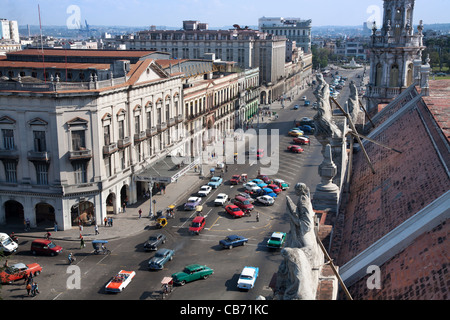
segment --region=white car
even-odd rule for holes
[[[304,96],[302,98],[303,101],[307,100],[307,98],[308,97]]]
[[[134,277],[136,275],[135,271],[128,271],[122,270],[110,280],[104,289],[108,292],[122,292],[128,285]]]
[[[203,185],[205,186],[202,186],[198,192],[198,195],[202,197],[206,197],[212,190],[212,187],[207,185]]]
[[[223,205],[222,206],[228,201],[228,195],[224,194],[225,193],[220,193],[219,195],[218,193],[216,200],[215,198],[214,203],[217,206]]]
[[[248,182],[243,185],[246,190],[251,191],[257,191],[261,189],[256,183],[252,182]]]
[[[274,200],[271,196],[267,195],[265,195],[257,197],[257,201],[267,206],[272,205],[274,204]]]
[[[237,286],[239,289],[246,290],[252,289],[255,285],[256,280],[258,276],[259,270],[259,268],[255,267],[250,267],[246,266],[242,271],[238,280]]]

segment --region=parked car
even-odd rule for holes
[[[214,189],[216,189],[222,184],[223,180],[221,177],[214,176],[214,178],[213,176],[208,184],[208,186],[210,186]]]
[[[244,267],[240,275],[238,280],[237,287],[242,290],[248,290],[252,289],[255,285],[255,283],[259,273],[259,268],[255,267],[251,267],[245,266],[247,267]]]
[[[198,195],[201,197],[205,197],[212,191],[212,187],[208,185],[203,185],[205,186],[202,186],[198,192]]]
[[[49,255],[54,256],[60,254],[63,250],[62,246],[57,245],[50,240],[44,239],[37,239],[32,242],[31,247],[31,251],[33,255],[40,254]]]
[[[257,201],[265,205],[270,206],[268,205],[272,205],[274,204],[274,200],[271,196],[267,195],[265,195],[257,197]]]
[[[288,134],[289,136],[298,137],[303,135],[303,132],[297,129],[293,129],[289,131]]]
[[[225,207],[225,211],[229,214],[234,218],[244,217],[244,212],[236,205],[228,205]]]
[[[286,240],[286,233],[282,232],[273,232],[271,236],[267,242],[267,247],[270,248],[274,249],[278,249],[282,247]]]
[[[272,182],[281,188],[283,190],[287,190],[289,188],[289,184],[283,180],[281,179],[276,179]]]
[[[273,192],[275,192],[277,194],[281,193],[282,191],[280,187],[275,184],[269,184],[268,187],[269,188],[273,190]]]
[[[127,287],[136,274],[134,271],[130,271],[120,270],[108,283],[105,287],[105,291],[110,292],[116,293],[121,292]]]
[[[167,239],[165,235],[160,233],[155,234],[151,235],[150,235],[148,240],[144,243],[144,249],[147,251],[153,251],[158,250],[158,247],[166,242],[166,238]]]
[[[304,101],[308,99],[306,98],[308,97],[304,96],[302,97],[302,101]]]
[[[235,185],[240,184],[241,182],[241,175],[233,175],[231,179],[230,180],[230,184]]]
[[[249,182],[244,184],[244,188],[249,191],[257,191],[261,189],[256,183],[252,182]]]
[[[175,273],[171,275],[175,284],[184,285],[188,282],[194,281],[200,279],[206,279],[215,272],[214,270],[206,266],[197,264],[192,264],[186,266],[183,271]]]
[[[294,140],[292,141],[298,145],[306,145],[310,143],[310,141],[309,137],[303,136],[299,136],[301,137],[297,137],[293,139]]]
[[[0,253],[9,254],[11,254],[17,251],[18,247],[18,244],[11,239],[11,238],[8,234],[4,233],[0,233]]]
[[[4,284],[8,283],[9,285],[15,281],[23,279],[27,275],[38,276],[42,271],[42,267],[36,263],[32,263],[27,265],[23,263],[17,263],[12,265],[5,268],[0,274],[1,283]]]
[[[215,206],[222,206],[226,203],[227,203],[229,199],[227,194],[221,193],[219,193],[214,201]]]
[[[155,256],[148,261],[148,265],[149,269],[154,270],[162,270],[164,267],[165,263],[172,260],[174,255],[174,250],[168,249],[163,248],[156,251]]]
[[[254,179],[250,182],[254,182],[258,187],[263,188],[267,186],[267,182],[266,184],[262,179]]]
[[[240,193],[236,196],[240,196],[248,200],[252,203],[256,200],[252,198],[250,194],[246,192],[241,192],[243,193]]]
[[[267,187],[268,188],[263,188],[263,195],[268,195],[275,199],[276,197],[277,199],[277,195],[274,191],[273,193],[273,190]]]
[[[206,223],[206,219],[202,216],[196,216],[193,220],[191,225],[189,229],[190,232],[198,235],[204,228]]]
[[[310,101],[309,100],[305,100],[304,102],[304,106],[309,106],[310,105]]]
[[[267,175],[263,175],[259,174],[260,175],[257,175],[256,179],[260,179],[261,180],[265,183],[269,184],[271,181],[271,180]]]
[[[254,208],[253,204],[247,199],[243,197],[239,196],[235,196],[235,197],[232,201],[232,203],[240,208],[244,212],[253,210]]]
[[[248,241],[248,238],[242,237],[244,236],[234,235],[230,235],[219,241],[219,245],[224,248],[231,249],[234,247],[240,246],[244,246]]]
[[[305,150],[303,148],[297,145],[291,145],[287,147],[287,150],[292,152],[295,153],[301,153]]]
[[[314,134],[315,130],[312,126],[304,124],[304,125],[299,126],[298,128],[302,131],[307,134]]]
[[[299,108],[299,105],[295,105],[293,109],[296,110],[300,109]]]
[[[199,197],[189,197],[187,202],[184,205],[184,210],[195,210],[198,205],[200,205],[201,201],[201,198]]]

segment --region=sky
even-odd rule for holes
[[[38,4],[40,8],[42,25],[49,26],[67,26],[72,29],[79,21],[83,26],[86,19],[89,25],[122,26],[143,26],[147,27],[151,25],[181,28],[183,20],[194,20],[208,23],[210,28],[218,28],[235,24],[243,26],[257,26],[259,17],[287,17],[300,18],[305,20],[312,19],[313,26],[360,26],[366,21],[381,21],[383,12],[383,0],[224,0],[50,0],[0,0],[0,18],[18,21],[19,25],[39,25]],[[423,20],[423,24],[450,23],[450,0],[416,0],[413,23],[418,24],[419,20]]]

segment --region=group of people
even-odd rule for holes
[[[112,227],[113,225],[113,218],[111,217],[105,217],[104,220],[104,224],[105,228],[107,226]]]
[[[34,280],[33,276],[30,272],[29,276],[27,273],[24,278],[26,286],[27,294],[29,296],[34,296],[40,293],[38,287],[38,285]]]

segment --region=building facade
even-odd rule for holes
[[[302,20],[298,18],[267,17],[263,17],[259,19],[259,30],[276,36],[284,36],[292,42],[295,42],[297,47],[302,48],[305,53],[311,53],[311,36],[312,20]]]
[[[92,62],[87,68],[89,75],[85,81],[60,82],[55,69],[47,68],[48,78],[37,78],[43,71],[40,63],[19,70],[12,68],[6,73],[12,77],[0,81],[0,127],[1,131],[0,152],[0,224],[7,224],[28,219],[33,227],[42,221],[55,221],[63,231],[77,224],[80,218],[83,222],[101,223],[108,213],[118,213],[124,204],[134,203],[149,185],[133,179],[151,164],[168,155],[184,153],[183,131],[184,109],[182,103],[182,73],[169,75],[153,59],[146,57],[148,52],[133,53],[93,51],[90,57],[74,50],[71,54],[73,60],[81,59]],[[99,80],[94,62],[122,66],[122,74],[117,68],[111,72],[109,79]],[[65,56],[64,50],[47,54],[57,60]],[[82,64],[67,62],[68,67],[84,70]],[[38,70],[36,77],[29,76],[33,70]],[[133,61],[123,59],[134,54]]]

